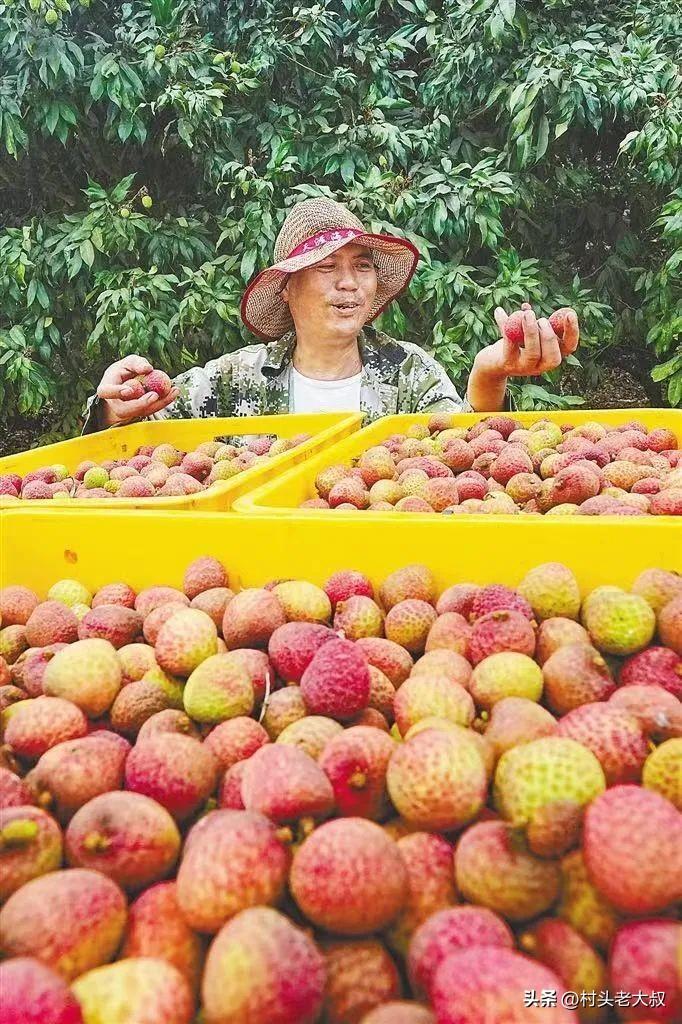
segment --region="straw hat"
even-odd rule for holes
[[[288,214],[275,243],[273,265],[259,273],[247,288],[241,303],[241,316],[247,327],[266,341],[277,339],[293,328],[290,310],[280,293],[288,275],[317,264],[342,247],[351,243],[362,245],[372,250],[378,281],[377,291],[368,320],[374,320],[392,300],[404,290],[413,275],[418,259],[418,251],[410,241],[394,236],[367,232],[359,219],[341,204],[322,196],[299,201]]]

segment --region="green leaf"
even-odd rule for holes
[[[95,256],[95,250],[92,243],[89,239],[84,239],[80,245],[79,250],[81,258],[88,267],[92,267]]]

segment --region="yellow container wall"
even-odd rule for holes
[[[291,451],[275,456],[266,463],[243,472],[233,479],[219,482],[205,491],[185,497],[166,497],[139,499],[86,499],[88,508],[158,510],[177,509],[228,510],[237,497],[285,469],[298,465],[310,456],[359,429],[363,417],[358,413],[326,413],[315,415],[277,415],[256,417],[210,418],[185,420],[147,421],[110,429],[35,449],[0,459],[0,474],[9,473],[25,474],[33,470],[55,464],[63,464],[73,472],[81,461],[131,458],[141,445],[170,443],[182,450],[189,451],[201,443],[222,435],[275,434],[279,437],[289,438],[301,433],[311,433],[312,438]],[[0,508],[46,508],[50,510],[81,505],[79,499],[48,501],[22,501],[20,505],[0,499]]]
[[[234,511],[251,514],[294,513],[315,519],[365,516],[369,514],[383,525],[394,518],[394,513],[315,510],[298,508],[302,502],[318,496],[314,484],[315,478],[322,469],[338,464],[348,464],[368,448],[380,444],[393,434],[403,434],[412,424],[427,424],[431,414],[415,414],[384,417],[307,461],[305,465],[293,469],[241,496],[234,504]],[[595,419],[607,426],[619,426],[631,420],[638,420],[650,430],[665,427],[673,431],[682,447],[682,411],[667,409],[627,409],[615,410],[516,413],[510,414],[525,426],[543,419],[549,419],[559,424],[570,423],[576,426]],[[453,418],[453,426],[468,427],[491,414],[455,414]],[[412,513],[399,513],[413,521],[423,519],[426,514]],[[491,516],[467,516],[467,521],[471,518],[490,522]],[[659,520],[657,516],[645,519],[648,527]],[[537,523],[537,517],[524,518],[524,524]],[[495,522],[499,519],[510,520],[516,516],[494,516]]]
[[[659,522],[656,529],[642,529],[634,519],[532,519],[532,526],[510,517],[492,527],[490,519],[396,516],[378,527],[377,516],[328,517],[324,523],[302,516],[245,517],[229,513],[194,516],[177,513],[150,515],[137,512],[95,512],[81,508],[67,511],[0,512],[0,586],[17,582],[33,588],[43,597],[51,584],[60,578],[77,578],[92,589],[113,581],[125,581],[137,589],[153,584],[180,585],[185,567],[197,556],[209,554],[221,559],[230,571],[230,582],[234,587],[257,586],[275,578],[303,578],[322,584],[334,571],[351,568],[367,573],[376,584],[397,568],[416,561],[431,566],[441,589],[452,583],[465,581],[516,584],[529,568],[549,560],[565,562],[575,572],[584,591],[604,583],[629,587],[641,570],[656,566],[682,572],[682,527],[672,516]]]

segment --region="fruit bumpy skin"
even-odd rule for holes
[[[0,808],[0,863],[2,870],[0,881],[0,903],[6,901],[9,896],[30,880],[60,868],[62,860],[62,836],[59,827],[52,817],[39,808],[30,806]]]
[[[534,701],[539,701],[542,694],[543,682],[542,670],[532,659],[523,654],[508,651],[495,653],[479,662],[473,671],[469,685],[469,689],[478,707],[489,710],[500,700],[510,697],[522,697]]]
[[[363,935],[385,928],[397,916],[406,898],[407,874],[397,846],[378,825],[360,818],[342,818],[322,824],[305,840],[295,854],[290,876],[291,892],[299,907],[308,919],[320,928],[342,935]],[[324,876],[325,884],[320,887],[319,878]]]
[[[184,920],[177,902],[177,884],[173,881],[161,882],[146,889],[129,908],[126,930],[120,954],[122,958],[137,957],[157,957],[168,962],[180,971],[190,985],[191,990],[196,994],[200,982],[203,954],[202,941]]]
[[[441,836],[424,832],[415,832],[397,839],[397,844],[407,871],[407,893],[403,908],[386,935],[389,946],[405,958],[412,937],[420,926],[439,911],[450,907],[458,901],[453,868],[453,850],[451,844]]]
[[[194,721],[215,724],[239,716],[250,715],[254,706],[254,689],[247,673],[242,664],[229,653],[215,654],[205,659],[194,669],[187,682],[183,692],[183,701],[186,712]]]
[[[623,924],[616,934],[610,956],[610,986],[613,991],[644,992],[651,999],[654,992],[665,992],[664,1006],[657,1007],[649,1014],[653,1020],[673,1023],[680,1020],[682,1013],[682,981],[680,975],[680,951],[682,947],[682,925],[679,921],[664,919],[651,919]],[[622,1013],[623,1020],[633,1020],[639,1016],[639,1010],[631,1006]]]
[[[620,686],[637,685],[660,685],[682,701],[682,657],[670,648],[658,646],[652,646],[628,658],[622,666],[619,675]]]
[[[535,651],[536,635],[532,625],[522,613],[512,610],[497,610],[483,615],[474,622],[470,643],[470,659],[475,666],[485,658],[500,651],[516,651],[532,658]]]
[[[152,798],[165,807],[177,821],[186,821],[213,792],[217,781],[218,763],[211,750],[189,736],[177,734],[158,734],[147,738],[135,746],[128,756],[125,769],[125,780],[127,788]]]
[[[264,727],[250,718],[240,716],[218,725],[210,731],[204,742],[217,758],[222,770],[226,771],[234,764],[247,759],[270,740]]]
[[[246,763],[242,779],[242,798],[246,809],[260,813],[276,823],[294,822],[302,818],[326,818],[334,808],[334,794],[330,782],[316,761],[297,747],[278,743],[264,746],[250,757]]]
[[[267,907],[257,907],[244,911],[223,927],[211,946],[207,958],[202,984],[203,1013],[207,1024],[304,1024],[313,1024],[319,1019],[325,987],[325,970],[324,959],[312,939],[280,913]]]
[[[573,572],[561,563],[548,563],[530,570],[518,586],[519,593],[527,599],[537,620],[544,620],[559,616],[573,620],[578,618],[581,602],[580,588]]]
[[[600,587],[590,593],[583,607],[583,622],[597,648],[606,653],[623,656],[635,653],[650,643],[656,628],[656,617],[654,611],[645,599],[612,587]]]
[[[99,872],[80,869],[51,872],[28,882],[13,894],[0,911],[0,931],[3,936],[3,953],[8,956],[34,956],[69,981],[83,973],[110,960],[118,949],[126,920],[126,900],[119,887]]]
[[[637,720],[627,712],[602,702],[583,705],[570,712],[560,720],[554,734],[574,739],[593,752],[601,764],[608,786],[639,781],[649,749],[649,744]]]
[[[414,827],[435,830],[448,830],[462,826],[473,819],[484,804],[488,781],[484,763],[476,744],[464,734],[446,732],[436,729],[425,729],[398,747],[392,755],[387,772],[387,786],[393,804],[405,820]]]
[[[566,921],[594,947],[601,952],[607,951],[620,922],[620,916],[593,884],[588,875],[582,851],[576,848],[561,859],[561,890],[556,912],[559,917]]]
[[[60,1024],[84,1024],[82,1013],[77,1000],[63,979],[38,961],[28,957],[17,957],[0,963],[0,991],[2,995],[2,1020],[19,1024]]]
[[[546,814],[552,815],[553,808],[568,804],[579,809],[586,806],[606,788],[604,773],[598,760],[590,750],[573,740],[554,735],[536,740],[508,750],[500,759],[495,773],[494,788],[495,805],[506,820],[517,826],[532,826],[536,820],[544,820]]]
[[[666,603],[659,613],[658,620],[658,629],[660,638],[663,644],[682,656],[682,595]]]
[[[83,1010],[86,1024],[128,1024],[133,1021],[141,1024],[190,1024],[193,1014],[193,1001],[188,983],[176,968],[164,960],[150,957],[139,957],[122,960],[88,971],[76,980],[72,988]]]
[[[556,719],[544,707],[526,698],[508,697],[498,701],[493,707],[483,735],[492,747],[495,758],[499,758],[508,749],[529,741],[553,734],[557,724]]]
[[[599,891],[617,910],[634,915],[658,913],[682,898],[682,816],[671,803],[659,794],[634,785],[615,786],[595,799],[585,813],[582,847],[588,874]]]
[[[43,679],[43,691],[48,695],[69,700],[91,718],[97,718],[109,709],[120,689],[122,677],[121,665],[114,647],[108,640],[93,638],[79,640],[58,652],[46,667]]]
[[[365,657],[356,648],[353,642],[341,639],[331,640],[320,648],[301,677],[301,694],[309,713],[343,720],[347,720],[368,706],[370,691],[370,675]]]
[[[439,717],[467,727],[473,722],[475,715],[474,702],[471,695],[464,687],[444,676],[432,676],[426,674],[413,676],[403,684],[394,699],[394,713],[401,735],[404,736],[412,726],[425,717]]]
[[[58,697],[43,696],[30,700],[20,701],[5,728],[4,739],[16,756],[29,762],[36,761],[49,749],[66,740],[71,740],[85,736],[88,730],[88,722],[82,711],[71,702]]]
[[[217,652],[217,632],[215,624],[209,616],[197,609],[188,608],[174,615],[161,628],[155,644],[155,651],[158,664],[169,674],[186,678],[205,660]]]
[[[99,870],[125,889],[138,890],[167,876],[173,868],[179,855],[181,843],[180,834],[170,814],[154,800],[137,793],[109,792],[96,797],[78,810],[72,819],[65,833],[67,859],[72,866]]]
[[[506,922],[496,914],[484,907],[462,906],[442,910],[432,915],[418,929],[409,946],[408,969],[412,986],[416,993],[428,996],[436,973],[442,962],[450,955],[472,946],[492,946],[510,949],[514,948],[514,936]]]
[[[560,873],[555,861],[542,859],[527,852],[516,842],[508,825],[498,820],[474,823],[461,837],[455,851],[455,878],[459,890],[467,900],[485,907],[513,922],[527,920],[547,911],[557,899],[560,886]]]
[[[327,742],[318,763],[331,783],[338,812],[343,817],[359,817],[380,820],[387,815],[389,808],[386,786],[386,772],[390,758],[395,748],[395,742],[385,731],[367,726],[354,726],[341,732]]]
[[[615,692],[616,686],[607,663],[598,651],[592,646],[579,642],[564,645],[555,651],[543,665],[544,692],[546,703],[554,713],[561,715],[590,702],[605,700]]]
[[[578,994],[604,992],[609,987],[605,962],[581,935],[564,921],[548,918],[535,924],[520,936],[519,945],[522,950],[555,972],[569,990]],[[606,1008],[586,1005],[579,1015],[583,1024],[604,1024],[606,1017]]]
[[[682,813],[682,772],[679,767],[682,763],[682,737],[668,739],[650,753],[645,762],[642,773],[642,783],[645,788],[655,791],[670,801]]]
[[[324,1021],[328,1024],[359,1024],[365,1013],[387,1000],[399,997],[402,993],[401,979],[396,966],[383,944],[376,938],[326,941],[322,945],[327,977],[325,992]]]
[[[488,1024],[577,1024],[578,1018],[574,1011],[562,1007],[562,998],[566,990],[556,973],[516,952],[504,948],[472,946],[467,950],[455,953],[444,960],[436,973],[432,988],[432,1001],[438,1024],[475,1024],[484,1020]],[[526,1006],[524,996],[527,991],[544,991],[556,992],[557,1004],[550,1007]]]

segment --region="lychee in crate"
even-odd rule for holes
[[[0,513],[0,693],[4,734],[0,758],[0,990],[8,1019],[25,1021],[27,1000],[39,1007],[30,1019],[111,1022],[309,1024],[356,1019],[364,1024],[442,1024],[514,1021],[579,1024],[576,1002],[617,998],[666,1010],[658,1019],[678,1020],[682,827],[679,769],[682,740],[682,576],[670,517],[633,543],[633,523],[598,520],[587,531],[547,516],[529,532],[517,517],[497,526],[464,516],[458,544],[445,542],[448,519],[399,517],[378,527],[376,517],[248,517],[224,513],[193,516],[72,510]],[[523,1008],[548,992],[557,1005],[528,1014]]]
[[[179,509],[228,510],[234,498],[253,486],[294,465],[359,428],[362,419],[358,413],[327,413],[316,415],[276,415],[272,416],[149,421],[110,429],[0,459],[0,508],[60,507],[88,502],[88,507],[156,509]]]
[[[535,523],[544,517],[570,519],[620,516],[641,521],[682,514],[682,411],[643,409],[494,415],[437,413],[432,415],[394,416],[381,419],[302,466],[241,496],[235,506],[236,511],[252,513],[301,511],[314,518],[371,513],[385,522],[385,516],[435,514],[458,519],[493,515],[512,516]]]

